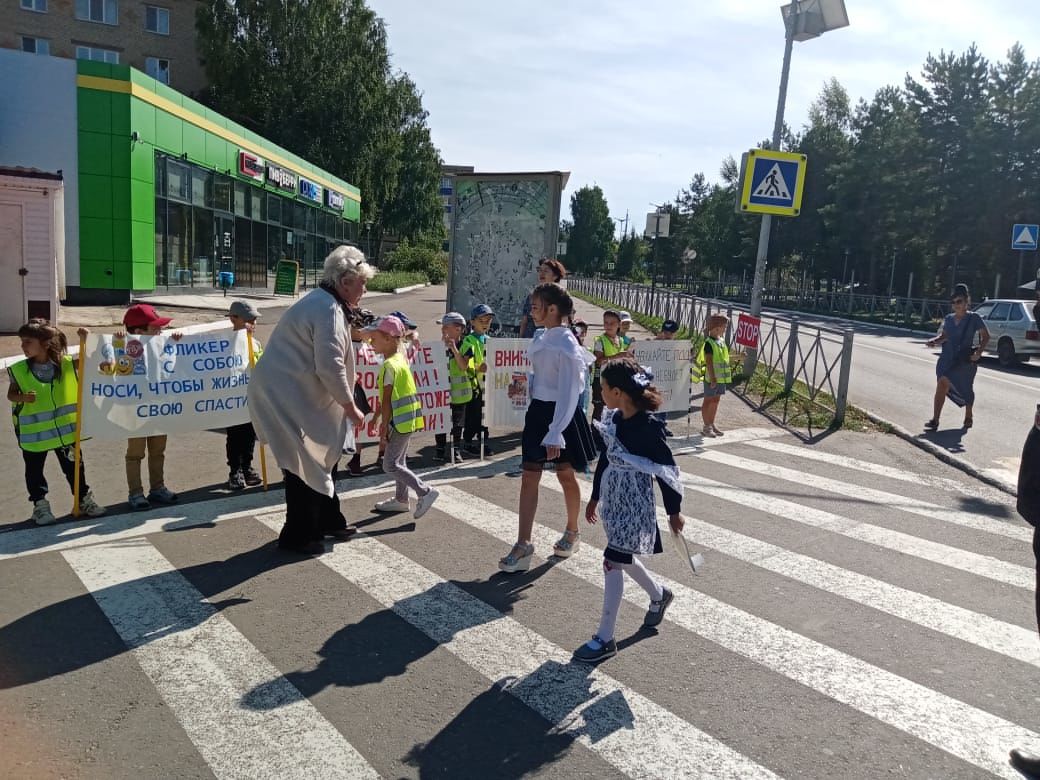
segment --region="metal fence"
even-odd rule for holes
[[[810,437],[821,430],[842,424],[846,412],[853,343],[853,331],[809,326],[799,322],[797,317],[766,316],[761,317],[757,369],[734,384],[733,391],[747,399],[756,409],[785,426],[808,429]],[[673,319],[690,334],[703,333],[708,318],[715,313],[725,315],[729,322],[725,339],[731,346],[738,315],[747,308],[726,300],[699,297],[666,289],[651,290],[649,286],[622,281],[580,278],[568,278],[568,289],[606,302],[623,310],[661,319]]]

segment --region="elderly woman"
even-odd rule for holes
[[[537,273],[537,285],[556,283],[566,290],[566,270],[564,266],[559,260],[552,258],[542,258],[539,262]],[[519,334],[521,338],[532,338],[537,327],[531,314],[532,300],[530,294],[525,300],[522,306],[519,328]]]
[[[325,535],[343,540],[357,529],[347,526],[335,491],[334,474],[349,425],[359,424],[364,417],[353,399],[356,374],[348,315],[357,306],[375,272],[359,249],[342,245],[333,250],[324,262],[323,282],[287,310],[277,324],[267,344],[263,359],[256,365],[249,385],[248,402],[251,418],[260,440],[267,443],[283,472],[286,497],[286,521],[279,538],[279,548],[306,554],[321,554]]]
[[[983,320],[977,313],[970,311],[971,302],[968,287],[963,284],[957,284],[951,297],[953,312],[945,316],[940,334],[925,343],[929,347],[941,345],[942,349],[936,365],[937,384],[933,404],[933,417],[923,425],[927,431],[938,429],[940,413],[947,397],[957,405],[966,409],[962,429],[971,428],[973,424],[974,384],[978,363],[989,340],[990,335]]]

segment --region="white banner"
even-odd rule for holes
[[[84,373],[80,380],[83,387],[82,430],[84,436],[111,439],[182,433],[221,428],[250,421],[245,399],[250,375],[246,331],[224,330],[186,335],[176,342],[168,335],[147,336],[92,334],[87,338]]]
[[[407,355],[414,376],[423,414],[426,433],[445,433],[451,430],[450,403],[450,383],[445,349],[442,344],[410,346]],[[357,438],[360,443],[378,443],[380,391],[377,385],[378,372],[384,358],[373,351],[371,345],[364,343],[357,350],[357,373],[373,414],[366,418]]]
[[[653,384],[661,393],[664,400],[660,411],[668,412],[688,412],[690,405],[691,385],[692,343],[685,341],[651,340],[647,341],[639,340],[632,345],[633,356],[640,365],[650,368],[654,374]]]
[[[488,367],[485,394],[485,426],[522,430],[529,401],[529,371],[528,350],[531,340],[514,338],[488,338],[486,359]]]

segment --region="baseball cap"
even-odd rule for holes
[[[405,332],[405,327],[401,320],[395,316],[391,315],[382,318],[362,329],[365,332],[373,332],[378,331],[394,337],[399,338],[403,336]]]
[[[494,313],[491,307],[486,304],[479,304],[472,309],[470,320],[486,315],[493,315]]]
[[[664,332],[668,332],[673,333],[679,331],[679,326],[677,322],[670,319],[666,319],[662,324],[661,330]]]
[[[398,310],[390,312],[390,316],[397,318],[404,326],[406,330],[414,330],[418,328],[417,324],[401,311]]]
[[[632,317],[630,313],[626,311],[619,312],[619,317],[621,322],[632,322]]]
[[[146,328],[153,325],[161,327],[168,325],[172,320],[172,318],[166,317],[160,317],[153,307],[148,304],[136,304],[129,307],[124,313],[123,322],[124,326],[131,328]]]
[[[251,303],[246,301],[236,300],[231,303],[228,314],[239,317],[247,321],[257,319],[260,315],[260,311]]]
[[[461,313],[452,311],[446,314],[439,320],[439,324],[450,325],[457,325],[464,326],[468,323],[465,318]]]

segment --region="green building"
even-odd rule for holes
[[[65,184],[65,299],[84,302],[125,301],[131,293],[215,287],[223,270],[233,272],[236,288],[270,288],[276,263],[283,258],[300,262],[302,283],[313,284],[328,251],[338,243],[357,240],[361,192],[355,187],[132,68],[91,61],[74,61],[3,51],[0,60],[0,164],[63,172]]]

